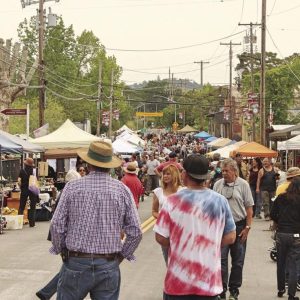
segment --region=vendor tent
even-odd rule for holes
[[[206,139],[212,137],[210,134],[204,131],[202,131],[194,135],[195,138],[199,138]]]
[[[4,135],[0,135],[0,153],[11,153],[18,154],[22,153],[23,149],[21,145],[14,142],[5,136]]]
[[[241,146],[235,150],[233,151],[233,155],[237,153],[241,154],[244,157],[277,157],[278,155],[278,153],[277,152],[262,145],[258,143],[255,142],[251,142]]]
[[[113,149],[114,153],[123,154],[130,154],[138,152],[142,150],[139,146],[133,144],[123,139],[116,139],[112,144]]]
[[[132,130],[124,124],[122,127],[117,130],[118,134],[120,131],[120,133],[124,131],[131,133],[135,132]]]
[[[91,142],[101,140],[101,138],[93,135],[84,131],[79,128],[73,123],[68,119],[58,128],[58,129],[47,135],[42,137],[31,140],[32,143],[37,144],[46,148],[46,149],[65,148],[71,148],[71,149],[83,147],[88,147]]]
[[[179,130],[176,131],[179,133],[186,133],[193,132],[197,132],[198,130],[194,128],[189,125],[186,125],[186,126]]]
[[[220,154],[222,158],[229,158],[231,152],[237,149],[241,146],[246,144],[248,143],[244,141],[241,141],[234,143],[211,152],[207,153],[207,155],[211,157],[215,154],[213,153],[218,153]]]
[[[145,145],[145,141],[138,136],[137,134],[124,131],[124,132],[120,134],[120,135],[116,137],[117,140],[120,139],[124,140],[136,146],[144,147]]]
[[[22,146],[24,152],[35,153],[40,153],[45,151],[44,147],[32,143],[24,140],[21,138],[11,134],[4,131],[0,130],[0,137],[3,136],[7,138],[11,141],[17,144]]]
[[[284,150],[299,150],[300,148],[300,135],[298,135],[284,142],[284,145],[282,148],[284,147]]]
[[[213,141],[207,144],[208,147],[216,148],[220,148],[226,146],[230,143],[231,143],[232,140],[228,138],[220,138],[218,139]]]
[[[218,138],[214,136],[210,136],[212,137],[209,137],[206,139],[205,140],[206,143],[208,143],[218,139]]]

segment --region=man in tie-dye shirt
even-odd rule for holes
[[[198,155],[192,155],[184,159],[182,176],[183,182],[187,188],[179,192],[168,197],[163,206],[154,229],[157,242],[163,246],[169,247],[169,257],[166,277],[164,287],[164,300],[213,299],[218,299],[217,295],[223,291],[221,275],[221,245],[232,244],[236,238],[234,221],[226,198],[207,188],[206,183],[208,176],[208,169],[209,165],[208,161],[204,156]]]

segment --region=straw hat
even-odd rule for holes
[[[114,155],[113,154],[112,144],[102,141],[95,141],[90,144],[89,149],[82,149],[77,151],[78,156],[91,165],[98,167],[107,168],[116,168],[120,166],[122,162],[121,160]]]
[[[29,157],[24,160],[24,164],[28,166],[34,167],[34,160],[31,158]]]
[[[286,177],[287,179],[292,178],[298,176],[300,176],[300,168],[296,167],[292,167],[288,169],[286,173]]]
[[[136,174],[136,164],[132,162],[128,163],[127,167],[124,168],[124,170],[126,173],[135,174]]]

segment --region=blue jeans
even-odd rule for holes
[[[245,224],[239,225],[236,224],[236,239],[234,244],[230,245],[223,246],[221,249],[221,270],[222,274],[223,290],[227,292],[227,287],[229,287],[229,291],[239,293],[239,289],[242,284],[242,274],[245,256],[246,250],[246,242],[241,243],[239,236],[240,232],[245,228],[246,222]],[[231,261],[232,265],[231,268],[230,277],[228,270],[228,256],[230,252],[231,257]],[[228,279],[229,276],[229,281]]]
[[[260,191],[258,194],[256,191],[256,187],[252,187],[254,186],[250,187],[252,195],[254,202],[253,212],[254,216],[256,216],[260,215],[261,212],[262,202],[260,194]]]
[[[92,300],[116,300],[119,298],[120,284],[120,275],[119,262],[117,259],[113,260],[109,260],[102,258],[86,258],[70,257],[68,262],[64,263],[60,272],[57,293],[57,300],[79,300],[84,299],[89,292]]]
[[[296,292],[298,275],[297,272],[297,266],[299,265],[300,253],[300,237],[294,237],[294,234],[290,233],[283,233],[277,232],[276,236],[277,258],[277,287],[280,291],[285,289],[285,271],[287,270],[289,274],[288,279],[288,294],[295,297]]]
[[[39,289],[39,293],[45,297],[45,298],[49,299],[56,293],[58,284],[59,278],[60,273],[57,273],[49,282],[47,285],[40,290]]]

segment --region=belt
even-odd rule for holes
[[[89,253],[85,253],[73,251],[69,251],[69,256],[71,257],[88,258],[103,258],[109,260],[113,260],[117,258],[118,257],[118,253],[100,254]]]
[[[242,225],[246,225],[246,219],[245,219],[235,222],[235,225],[239,226]]]

